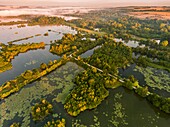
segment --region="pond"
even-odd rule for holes
[[[119,75],[124,78],[128,78],[131,74],[132,75],[139,81],[140,85],[145,86],[147,85],[150,91],[153,92],[154,92],[165,97],[170,97],[169,90],[170,92],[170,73],[167,72],[167,71],[159,69],[151,68],[149,67],[145,68],[136,66],[136,64],[131,64],[130,66],[125,69],[119,69]]]
[[[0,127],[8,127],[14,122],[20,122],[22,127],[42,127],[49,120],[53,119],[66,118],[66,127],[127,127],[165,127],[169,126],[170,116],[162,112],[155,108],[151,105],[144,99],[136,95],[133,91],[129,91],[121,87],[116,89],[109,89],[109,95],[96,109],[92,110],[87,110],[76,117],[72,117],[68,115],[64,108],[63,104],[66,97],[74,86],[73,80],[76,75],[84,70],[76,64],[71,62],[66,63],[68,64],[62,66],[49,74],[34,82],[26,86],[17,93],[11,95],[11,96],[0,102]],[[3,32],[2,29],[3,27],[7,34],[2,34],[7,38],[1,38],[3,43],[24,37],[26,37],[38,34],[43,34],[40,36],[35,36],[27,40],[15,42],[15,44],[20,44],[28,42],[36,42],[45,41],[46,44],[49,44],[51,40],[57,40],[61,38],[64,33],[77,33],[69,27],[63,26],[47,26],[43,27],[37,26],[27,26],[29,32],[23,32],[27,29],[22,28],[18,28],[15,25],[11,30],[9,26],[0,26],[0,36]],[[60,57],[49,52],[49,45],[47,45],[45,49],[41,49],[29,51],[25,53],[20,54],[12,61],[13,69],[0,74],[0,84],[3,84],[4,82],[14,78],[15,77],[26,70],[35,68],[39,67],[41,63],[48,63],[50,60],[59,59]],[[44,121],[35,123],[30,115],[32,106],[39,102],[42,98],[47,99],[51,104],[52,102],[54,108],[53,115],[49,115]],[[119,70],[119,74],[123,77],[127,77],[130,75],[134,75],[139,81],[141,85],[146,85],[145,77],[140,71],[135,71],[136,66],[137,65],[133,64],[124,70],[122,69]],[[99,48],[101,46],[96,46],[96,47],[88,51],[81,55],[81,57],[85,58],[92,55],[95,49]],[[49,32],[49,36],[42,36],[46,32]],[[136,46],[136,44],[131,45],[136,42],[131,42],[130,47]],[[20,30],[19,31],[18,34],[14,34],[15,30]],[[47,31],[50,29],[52,31]],[[14,31],[10,32],[14,29]],[[9,37],[11,36],[15,38]]]
[[[155,92],[163,96],[170,97],[170,93],[169,95],[170,89],[170,73],[167,71],[159,69],[157,69],[149,67],[145,68],[137,66],[136,67],[134,70],[135,71],[137,71],[143,74],[144,75],[144,79],[146,83],[146,85],[150,87],[151,89],[151,91]]]
[[[138,41],[130,40],[127,42],[125,40],[117,38],[113,39],[117,42],[122,42],[126,45],[130,47],[131,47],[135,48],[139,46],[140,47],[145,47],[145,45],[139,45],[139,42]]]
[[[0,126],[7,127],[14,121],[22,121],[22,127],[34,126],[41,127],[46,121],[47,123],[46,119],[44,122],[34,125],[36,124],[32,121],[30,116],[31,106],[38,102],[43,98],[45,98],[49,101],[54,103],[58,103],[62,102],[70,90],[71,89],[73,88],[74,84],[72,80],[75,76],[76,75],[83,70],[82,68],[73,63],[70,62],[65,65],[57,69],[48,75],[41,78],[40,80],[33,83],[29,84],[23,88],[20,92],[12,95],[4,100],[0,105],[0,116],[1,120],[0,122]],[[63,112],[60,107],[60,104],[56,105],[55,106],[55,113],[59,112]],[[54,100],[52,99],[57,98]]]
[[[93,55],[95,49],[97,49],[101,47],[102,46],[98,46],[94,47],[93,49],[91,49],[80,55],[82,58],[86,58],[92,55]]]
[[[144,45],[139,46],[141,45],[139,45],[139,42],[135,41],[128,41],[127,44],[124,40],[116,38],[115,40],[116,42],[120,42],[120,41],[124,43],[126,45],[130,47],[134,47],[141,46],[139,47],[144,47]],[[82,58],[86,58],[92,55],[93,55],[95,49],[97,49],[101,47],[101,45],[99,46],[97,46],[92,49],[91,49],[80,55]],[[138,58],[140,55],[139,54],[135,55],[135,53],[133,53],[133,57]],[[86,40],[86,38],[83,38],[83,40]]]
[[[45,49],[42,49],[32,50],[25,53],[22,53],[15,57],[15,59],[13,59],[11,63],[12,63],[12,69],[4,72],[2,73],[0,73],[0,85],[1,85],[7,81],[10,80],[14,79],[16,77],[22,73],[27,70],[31,70],[35,68],[38,68],[39,67],[41,63],[46,63],[46,64],[51,60],[56,60],[60,58],[60,57],[49,52],[50,46],[46,46]]]
[[[42,127],[48,120],[52,119],[66,118],[66,127],[127,127],[142,127],[146,126],[150,127],[154,126],[155,127],[165,127],[169,125],[170,116],[163,113],[154,108],[144,99],[138,96],[132,91],[128,91],[122,87],[115,89],[110,89],[108,98],[103,101],[96,109],[92,110],[87,110],[76,117],[72,117],[68,115],[62,103],[63,103],[65,98],[69,92],[75,85],[72,81],[77,74],[84,70],[73,62],[69,62],[65,65],[64,65],[48,75],[41,78],[40,80],[26,86],[18,93],[12,95],[4,100],[0,105],[0,115],[1,119],[0,124],[3,127],[7,127],[14,122],[18,122],[23,123],[21,127],[25,127],[29,126],[34,127]],[[30,116],[31,110],[31,106],[39,102],[43,97],[53,104],[54,110],[54,115],[49,115],[46,119],[41,122],[36,123],[32,121]]]
[[[49,45],[50,41],[58,40],[62,38],[63,34],[68,33],[76,34],[76,31],[71,28],[72,27],[64,26],[41,26],[37,25],[33,26],[29,26],[18,28],[17,25],[12,25],[10,26],[0,26],[0,37],[1,35],[0,42],[1,42],[5,44],[8,42],[24,38],[33,36],[33,37],[26,40],[18,41],[17,43],[15,42],[17,44],[32,42],[40,42],[42,41]],[[44,36],[45,32],[46,34],[48,31],[48,36]],[[36,36],[37,35],[39,36]]]
[[[12,41],[16,39],[19,39],[27,37],[38,34],[43,34],[40,36],[34,36],[34,37],[27,40],[23,40],[15,42],[13,43],[16,44],[21,44],[30,42],[30,43],[34,42],[38,43],[42,41],[46,43],[46,44],[49,44],[51,40],[58,40],[62,38],[63,34],[68,33],[76,34],[76,31],[71,29],[71,27],[65,26],[28,26],[20,28],[17,27],[17,25],[12,25],[14,26],[0,26],[0,36],[4,37],[2,38],[0,38],[0,42],[7,44],[8,41]],[[7,81],[13,79],[25,71],[29,69],[30,70],[39,67],[41,63],[47,63],[51,60],[59,59],[60,57],[49,52],[49,50],[50,46],[48,45],[44,49],[32,50],[25,53],[22,53],[15,57],[16,58],[12,60],[12,69],[2,73],[0,73],[0,85],[1,85]],[[50,34],[47,36],[42,35],[46,32],[47,32]],[[13,32],[17,31],[18,33],[16,34]],[[51,30],[49,33],[48,30]]]

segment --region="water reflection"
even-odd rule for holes
[[[81,58],[86,58],[92,55],[93,55],[95,49],[97,49],[101,47],[102,46],[97,46],[93,48],[94,49],[89,50],[79,56],[83,57]]]
[[[0,42],[7,44],[7,42],[27,37],[34,35],[41,34],[41,36],[35,36],[32,38],[27,39],[29,40],[23,40],[15,42],[13,43],[17,44],[21,44],[31,42],[29,43],[36,42],[45,42],[46,44],[50,44],[50,41],[58,40],[62,38],[63,34],[68,33],[76,34],[76,31],[71,28],[72,27],[64,26],[29,26],[18,28],[17,25],[12,25],[14,26],[0,26],[0,35],[4,38],[0,38]],[[59,56],[51,54],[49,51],[50,46],[46,46],[46,48],[44,49],[32,50],[25,53],[19,54],[20,55],[16,56],[14,60],[12,60],[12,64],[13,68],[11,70],[1,73],[0,74],[0,85],[9,80],[13,79],[25,71],[29,69],[31,69],[39,67],[41,63],[47,63],[51,60],[57,59],[61,58]],[[44,32],[45,33],[48,32],[49,34],[48,36],[44,36]],[[14,33],[17,32],[17,34]]]
[[[142,47],[146,46],[144,45],[139,45],[139,42],[138,41],[130,40],[127,42],[125,40],[117,38],[113,39],[117,42],[122,42],[126,45],[130,47],[134,47],[135,48],[139,46]]]
[[[127,127],[125,126],[134,127],[142,127],[146,126],[153,127],[151,126],[158,127],[168,127],[169,123],[170,116],[161,112],[148,103],[146,100],[138,96],[132,91],[127,90],[122,87],[115,89],[109,89],[109,95],[96,109],[90,110],[86,110],[76,117],[72,117],[68,114],[64,108],[63,104],[57,102],[53,99],[59,95],[63,89],[71,83],[75,75],[76,75],[83,70],[75,64],[70,62],[55,71],[35,82],[29,85],[24,87],[18,94],[13,94],[3,102],[0,105],[0,110],[2,109],[7,114],[0,114],[4,116],[2,119],[3,121],[3,127],[9,126],[13,122],[19,121],[18,122],[22,123],[22,127],[28,126],[39,127],[43,126],[47,121],[53,118],[55,119],[64,118],[66,119],[66,123],[68,127],[75,126],[94,126],[98,124],[102,127],[106,127],[110,126],[114,127],[114,123],[110,121],[112,118],[114,113],[118,113],[119,108],[123,109],[119,112],[119,116],[121,113],[127,116],[122,119],[115,119],[115,122],[119,123],[120,127]],[[54,108],[54,115],[47,117],[44,121],[35,123],[30,118],[31,106],[38,102],[42,98],[46,98],[49,102],[53,104]],[[118,100],[116,95],[122,96]],[[123,124],[124,119],[128,126]],[[115,105],[119,105],[118,109],[115,108]],[[16,106],[15,110],[12,109]],[[7,119],[5,122],[5,118]]]
[[[14,60],[12,60],[12,64],[13,68],[12,69],[2,73],[0,73],[0,85],[1,85],[5,82],[9,80],[13,79],[17,76],[24,72],[24,71],[29,70],[36,68],[38,68],[39,67],[41,63],[47,63],[51,60],[59,59],[60,57],[56,55],[54,55],[51,53],[49,51],[50,46],[46,46],[46,48],[45,49],[41,49],[29,51],[25,53],[22,53],[17,56],[16,56]]]
[[[40,25],[33,26],[29,26],[18,28],[17,25],[12,25],[14,26],[0,26],[0,33],[1,39],[0,37],[0,42],[7,44],[7,42],[8,42],[32,36],[35,36],[34,37],[27,40],[19,41],[17,43],[35,42],[38,41],[38,42],[43,41],[48,44],[49,44],[50,41],[56,39],[54,40],[62,39],[60,38],[64,35],[62,34],[69,33],[76,34],[77,32],[70,27],[66,26],[38,26]],[[49,32],[49,36],[44,36],[45,33]],[[50,32],[47,30],[55,31],[57,32]],[[40,34],[42,36],[36,36],[34,35]]]

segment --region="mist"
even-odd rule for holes
[[[148,0],[150,1],[142,0],[124,0],[104,0],[106,1],[100,0],[67,0],[0,0],[0,5],[24,5],[41,6],[74,6],[91,7],[108,7],[125,6],[170,6],[170,1],[168,0]]]

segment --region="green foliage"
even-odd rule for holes
[[[99,31],[106,32],[109,34],[113,34],[113,36],[117,37],[122,38],[125,40],[126,40],[134,38],[138,39],[139,37],[142,38],[148,38],[152,39],[155,38],[160,39],[164,38],[169,37],[170,33],[168,32],[170,31],[166,21],[162,20],[146,19],[141,19],[126,15],[125,14],[129,12],[134,11],[134,8],[132,8],[127,10],[125,9],[121,9],[115,13],[115,9],[107,9],[94,11],[80,16],[84,19],[79,19],[71,21],[73,23],[80,27],[85,28],[89,30],[93,30],[96,28],[100,29],[101,30]],[[136,36],[138,37],[134,37],[134,35]]]
[[[168,72],[167,74],[167,72],[163,70],[159,70],[152,68],[148,67],[146,68],[138,67],[137,65],[136,69],[144,75],[145,79],[147,85],[154,89],[155,88],[162,90],[164,90],[168,92],[170,92],[170,86],[167,84],[170,84],[170,77]]]
[[[54,77],[51,77],[51,81],[55,84],[58,89],[61,89],[56,98],[52,99],[55,100],[57,102],[62,102],[60,103],[64,104],[67,97],[71,91],[74,87],[75,85],[72,80],[73,80],[76,75],[80,72],[84,70],[85,69],[81,68],[74,63],[70,62],[68,62],[63,66],[62,66],[55,71]]]
[[[133,52],[138,53],[141,55],[145,55],[150,58],[156,58],[160,60],[166,61],[170,61],[170,49],[168,48],[169,49],[159,48],[154,48],[156,49],[152,48],[153,49],[146,47],[142,48],[138,47],[136,48],[135,49],[134,47]],[[144,60],[146,61],[145,58]]]
[[[66,34],[61,38],[63,39],[59,40],[55,43],[50,46],[50,52],[51,52],[58,55],[62,55],[66,53],[68,54],[69,52],[73,52],[77,55],[79,55],[90,49],[91,49],[97,46],[98,45],[100,45],[105,42],[104,41],[103,37],[100,37],[96,35],[92,35],[88,33],[86,33],[83,35],[78,33],[78,34],[73,35],[71,34]],[[95,39],[97,41],[92,41],[91,38]]]
[[[21,89],[19,93],[17,94],[13,94],[7,98],[0,104],[0,110],[1,124],[5,126],[7,126],[7,123],[4,121],[11,121],[16,120],[17,117],[22,118],[22,127],[29,127],[32,119],[30,116],[32,104],[36,101],[38,101],[42,98],[47,98],[52,96],[59,97],[57,96],[61,94],[59,92],[68,87],[71,85],[73,86],[75,85],[72,81],[75,76],[81,71],[83,70],[82,68],[78,66],[75,63],[69,62],[49,74],[47,76],[43,76],[40,80],[38,80],[33,83],[31,83],[31,86]],[[62,92],[62,95],[67,96],[69,93]],[[62,101],[61,99],[60,102],[65,100],[65,97]],[[53,117],[55,117],[54,114]]]
[[[136,60],[136,64],[139,66],[145,67],[146,68],[147,67],[149,63],[147,63],[152,61],[148,58],[143,56],[139,56]]]
[[[166,47],[166,45],[167,47],[169,43],[166,39],[165,41],[163,41],[160,43],[161,45]]]
[[[170,114],[170,98],[165,98],[158,95],[154,93],[152,94],[150,94],[147,98],[149,102],[161,110],[165,112]]]
[[[2,48],[0,51],[0,73],[8,70],[12,68],[11,60],[15,58],[14,57],[21,53],[24,53],[30,50],[33,50],[43,48],[45,47],[45,43],[44,42],[40,42],[40,43],[25,44],[17,45],[13,44],[9,45],[4,45],[3,43]]]
[[[62,59],[58,61],[54,61],[52,65],[41,64],[40,68],[36,69],[33,69],[33,71],[29,70],[28,70],[17,77],[13,80],[11,80],[8,82],[7,82],[0,86],[0,98],[2,99],[7,97],[13,93],[17,92],[18,91],[23,87],[28,84],[32,82],[49,73],[59,67],[67,62],[67,59],[64,60]]]
[[[149,93],[147,85],[146,87],[138,87],[135,91],[136,93],[142,97],[146,97],[150,94]]]
[[[130,48],[126,46],[122,43],[120,42],[118,43],[111,40],[108,40],[108,42],[105,42],[105,43],[102,47],[95,50],[93,55],[91,56],[86,60],[85,61],[96,67],[101,69],[105,72],[112,74],[117,74],[117,69],[119,68],[126,67],[132,60],[132,53],[131,48]]]
[[[111,89],[116,88],[122,85],[123,84],[119,82],[118,79],[112,78],[106,78],[105,81],[105,87],[108,88],[113,88]]]
[[[129,75],[129,78],[124,80],[123,86],[129,89],[130,90],[136,89],[136,88],[140,87],[137,79],[136,80],[132,74],[130,77]]]
[[[11,127],[20,127],[20,124],[18,123],[13,123],[13,124],[9,126]]]
[[[37,16],[39,17],[35,17],[29,20],[28,23],[29,26],[36,25],[60,25],[65,23],[65,20],[63,18],[55,17],[41,16]]]
[[[93,71],[89,70],[86,71],[78,75],[75,79],[75,83],[77,84],[68,96],[67,96],[64,107],[71,116],[76,116],[81,112],[87,109],[92,109],[97,107],[102,101],[103,100],[108,96],[109,92],[105,89],[104,84],[105,81],[103,79],[104,77],[99,73],[94,73]]]
[[[166,70],[170,72],[170,63],[168,61],[164,61],[160,60],[161,61],[155,61],[150,58],[149,58],[145,56],[140,56],[136,59],[134,58],[135,63],[139,66],[146,68],[147,67],[153,67],[153,68]]]
[[[129,80],[127,80],[124,84],[123,82],[123,86],[129,89],[130,90],[134,89],[133,88],[133,83]]]
[[[44,120],[45,117],[52,113],[52,109],[53,107],[49,102],[44,99],[39,103],[38,103],[34,106],[32,108],[32,112],[31,113],[34,121],[40,121]]]

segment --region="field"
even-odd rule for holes
[[[144,19],[158,19],[162,20],[160,19],[166,20],[170,20],[170,8],[168,7],[163,7],[165,8],[161,7],[147,7],[149,8],[145,7],[141,8],[143,7],[139,8],[136,8],[132,11],[134,12],[131,12],[127,15],[132,16],[133,16],[137,18]]]

